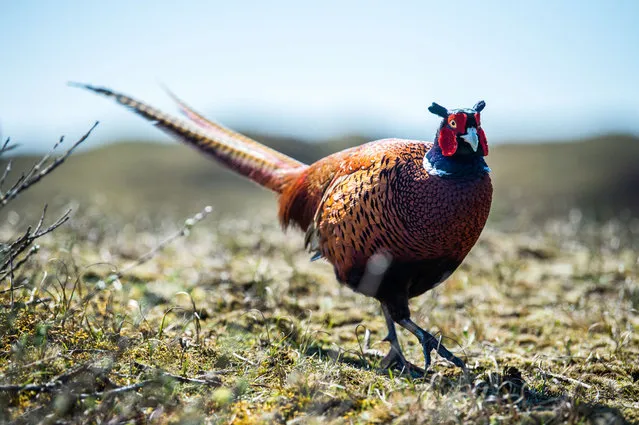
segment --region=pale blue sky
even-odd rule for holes
[[[610,131],[639,132],[639,1],[433,1],[326,1],[314,3],[295,1],[198,1],[25,1],[0,1],[0,132],[31,150],[50,146],[59,135],[80,136],[96,119],[102,122],[90,144],[94,145],[116,137],[168,139],[142,119],[106,100],[65,85],[69,79],[117,89],[173,113],[174,109],[159,85],[163,83],[204,114],[237,128],[320,140],[344,133],[361,133],[377,137],[397,136],[431,139],[439,119],[425,110],[433,100],[451,108],[472,105],[481,98],[488,103],[482,120],[490,142],[578,137]]]

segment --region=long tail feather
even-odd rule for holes
[[[237,137],[220,137],[223,133],[211,133],[208,129],[200,128],[164,113],[146,104],[127,96],[102,87],[95,87],[90,85],[78,83],[68,83],[72,86],[83,88],[104,96],[112,98],[117,102],[150,121],[157,127],[165,132],[211,156],[222,164],[242,175],[267,188],[279,193],[286,182],[287,171],[294,167],[290,164],[285,164],[280,157],[271,154],[269,149],[254,141],[250,144]],[[296,168],[304,165],[296,162]]]
[[[241,143],[256,149],[263,153],[276,159],[283,167],[298,167],[306,165],[280,152],[270,148],[240,133],[234,131],[206,118],[193,109],[166,87],[162,87],[177,105],[181,113],[200,127],[207,130],[208,134],[219,139],[237,143]]]

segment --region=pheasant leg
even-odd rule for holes
[[[430,353],[433,349],[441,356],[460,368],[465,369],[466,367],[463,361],[454,355],[445,347],[436,338],[426,331],[422,329],[410,319],[403,319],[398,322],[398,324],[406,329],[416,336],[420,342],[422,346],[425,359],[425,368],[428,369],[431,363],[431,357]]]
[[[388,369],[396,365],[401,370],[408,371],[411,375],[413,374],[424,375],[424,370],[408,362],[404,356],[398,340],[394,321],[392,319],[387,307],[382,304],[382,308],[388,329],[388,335],[382,340],[389,342],[391,346],[389,353],[381,360],[380,365],[383,369]]]

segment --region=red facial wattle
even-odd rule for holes
[[[481,129],[480,113],[475,113],[475,119],[477,128],[477,132],[481,148],[482,148],[483,156],[487,156],[489,151],[487,141],[487,139],[484,131],[482,127]]]
[[[479,127],[478,126],[477,131],[477,132],[481,148],[483,152],[483,156],[487,156],[488,154],[488,146],[486,136],[484,131],[483,128]]]
[[[458,145],[456,138],[456,134],[454,130],[446,126],[440,130],[439,135],[438,142],[444,156],[452,156],[456,152]]]
[[[465,131],[467,119],[466,115],[460,112],[449,116],[446,123],[440,131],[438,140],[443,156],[450,156],[454,155],[458,148],[457,135],[461,134]]]

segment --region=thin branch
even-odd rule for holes
[[[56,221],[48,226],[44,225],[47,209],[45,204],[40,218],[34,230],[30,225],[26,232],[12,242],[0,244],[0,282],[9,276],[9,290],[11,294],[11,305],[14,306],[14,273],[28,261],[39,249],[38,245],[32,246],[37,239],[55,230],[69,220],[70,209],[61,215]],[[6,192],[1,190],[12,168],[12,161],[8,162],[0,178],[0,210],[9,203],[52,172],[63,163],[73,153],[75,149],[87,139],[98,124],[97,120],[92,127],[65,152],[60,156],[51,161],[52,154],[63,141],[63,136],[55,144],[49,153],[45,155],[25,173],[20,176]],[[6,139],[0,150],[0,156],[16,147],[18,145],[9,145],[10,139]]]
[[[0,194],[0,208],[2,208],[30,187],[37,183],[61,165],[73,152],[77,147],[87,139],[99,123],[97,120],[92,127],[61,156],[52,161],[50,164],[46,165],[55,149],[63,142],[63,137],[56,143],[51,151],[47,154],[26,173],[19,178],[7,192]],[[6,152],[6,150],[0,150],[0,153]],[[5,168],[5,174],[9,173]],[[4,182],[4,178],[0,181]]]
[[[181,229],[168,237],[148,252],[139,257],[136,261],[120,270],[113,275],[114,278],[120,278],[127,272],[134,268],[147,262],[173,241],[178,238],[189,234],[191,228],[209,215],[212,211],[212,206],[206,206],[202,211],[187,219]]]
[[[80,365],[65,372],[42,384],[35,384],[17,385],[13,384],[5,385],[0,385],[0,392],[18,393],[28,391],[34,391],[39,393],[52,391],[58,388],[70,380],[74,376],[89,369],[92,363],[88,362]]]
[[[0,191],[4,185],[5,182],[7,177],[11,170],[12,166],[12,160],[9,160],[6,166],[2,176],[0,179]]]
[[[68,221],[70,217],[70,209],[60,216],[55,222],[48,226],[44,227],[44,224],[47,208],[46,204],[41,216],[34,230],[30,226],[24,234],[14,241],[7,244],[3,250],[4,258],[0,258],[0,280],[2,280],[16,270],[29,259],[38,249],[37,245],[33,247],[26,257],[14,263],[17,257],[24,252],[39,238],[53,231]]]
[[[134,365],[145,371],[150,371],[156,373],[161,376],[170,378],[182,383],[187,383],[204,385],[215,386],[220,386],[221,384],[220,379],[214,376],[213,379],[205,379],[189,378],[169,373],[161,369],[143,364],[136,361],[134,361]]]
[[[154,379],[150,379],[126,386],[119,387],[109,390],[101,392],[87,393],[81,393],[76,396],[81,399],[92,398],[99,398],[104,399],[114,395],[137,390],[151,384],[156,384],[159,382]]]
[[[542,374],[558,379],[575,384],[576,385],[581,386],[587,389],[591,389],[593,387],[592,386],[576,379],[563,375],[543,370],[543,369],[539,368]]]
[[[52,298],[43,298],[41,299],[36,299],[25,302],[19,302],[12,305],[13,304],[0,304],[0,307],[13,309],[17,306],[22,308],[23,307],[45,303],[52,301]]]
[[[10,297],[10,308],[13,309],[15,304],[15,297],[14,276],[14,266],[12,258],[9,265],[10,267],[9,275]]]
[[[0,149],[0,156],[5,153],[17,148],[18,145],[17,144],[9,145],[10,141],[10,138],[7,138]]]
[[[63,385],[69,381],[71,377],[90,368],[88,364],[84,364],[57,377],[46,383],[42,384],[12,385],[0,385],[0,392],[19,393],[29,391],[34,391],[38,393],[51,392],[58,389]],[[135,391],[149,385],[161,383],[157,377],[133,384],[114,388],[109,390],[90,393],[83,393],[75,394],[71,390],[71,394],[80,399],[93,398],[99,398],[103,399],[126,392]],[[217,379],[202,379],[188,378],[177,375],[139,363],[135,362],[138,367],[155,372],[160,377],[166,377],[182,383],[205,385],[217,387],[221,385],[221,380]],[[98,368],[93,375],[97,376],[108,370]]]
[[[15,286],[12,288],[1,290],[0,289],[0,294],[3,294],[11,291],[14,290],[20,289],[26,287],[26,285],[18,285],[20,286]]]
[[[45,392],[49,392],[54,390],[60,386],[59,382],[52,381],[42,384],[13,385],[0,385],[0,392],[7,392],[16,393],[28,391],[34,391],[40,393]]]
[[[10,275],[14,273],[17,270],[25,263],[34,255],[39,251],[39,246],[35,244],[26,254],[26,255],[12,265],[10,265],[9,274]],[[0,280],[6,276],[6,274],[1,277],[0,276]],[[14,290],[19,288],[15,287],[14,286]]]
[[[252,366],[255,366],[255,363],[252,361],[242,356],[235,352],[233,352],[230,354],[238,359]]]

